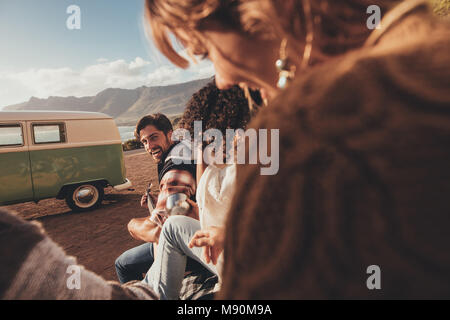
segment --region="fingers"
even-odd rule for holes
[[[192,206],[194,207],[198,207],[197,203],[194,201],[188,198],[186,201]]]
[[[188,245],[188,247],[192,249],[194,246],[194,244],[197,238],[197,233],[195,233],[193,237],[191,239]]]
[[[199,238],[206,237],[210,237],[210,234],[208,230],[199,230],[194,234],[193,238]]]
[[[209,233],[208,231],[200,230],[196,232],[191,239],[190,244],[189,242],[189,247],[191,248],[199,245],[195,245],[195,244],[198,239],[205,238],[209,238]]]
[[[198,238],[194,239],[194,238],[190,241],[189,246],[191,248],[195,247],[199,247],[210,246],[211,244],[211,242],[209,238],[203,237],[205,238]]]
[[[192,199],[187,199],[187,201],[191,207],[190,214],[188,215],[197,220],[199,220],[199,209],[197,203],[191,200]]]
[[[216,265],[218,261],[218,259],[224,248],[219,245],[215,245],[215,246],[211,248],[211,258],[214,265]]]
[[[147,203],[147,196],[145,193],[141,198],[141,207],[145,207]]]
[[[212,261],[212,262],[215,266],[217,263],[217,256],[218,258],[217,249],[215,247],[211,247],[210,252],[210,257]]]
[[[206,263],[212,263],[215,265],[217,264],[219,256],[223,250],[223,244],[215,241],[214,232],[211,234],[210,230],[199,230],[193,236],[189,243],[189,248],[198,247],[203,247],[203,252],[204,258]]]
[[[211,260],[210,257],[210,248],[209,246],[205,246],[204,248],[203,246],[203,252],[205,260],[206,263],[209,264]]]

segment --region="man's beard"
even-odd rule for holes
[[[168,138],[166,134],[165,136],[167,148],[164,149],[163,146],[159,146],[158,148],[160,150],[158,151],[159,153],[157,158],[155,157],[154,156],[152,152],[150,152],[150,153],[154,160],[158,163],[160,163],[162,158],[165,156],[171,145],[171,141]]]

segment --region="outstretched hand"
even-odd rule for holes
[[[218,258],[224,247],[224,229],[217,227],[208,227],[210,228],[200,230],[195,233],[190,242],[189,245],[190,248],[197,247],[202,247],[205,249],[203,251],[206,263],[212,262],[216,266]]]

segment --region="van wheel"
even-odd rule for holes
[[[76,186],[69,189],[66,195],[66,202],[69,207],[74,211],[78,212],[91,210],[99,206],[102,201],[104,196],[104,192],[103,188],[98,186],[94,184],[85,184]]]

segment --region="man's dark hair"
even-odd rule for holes
[[[170,121],[165,115],[160,113],[156,113],[156,114],[147,115],[143,117],[138,121],[134,134],[137,140],[140,140],[140,131],[146,127],[146,126],[151,125],[155,126],[157,130],[163,131],[166,136],[170,131],[174,131],[172,125]]]
[[[217,88],[213,80],[193,95],[186,107],[183,116],[179,123],[179,127],[189,130],[192,138],[194,134],[194,121],[202,121],[203,130],[212,129],[212,128],[220,130],[225,135],[227,129],[235,129],[240,128],[244,129],[248,123],[255,109],[251,111],[249,107],[248,99],[246,98],[243,90],[236,85],[231,88],[226,90],[221,90]]]

